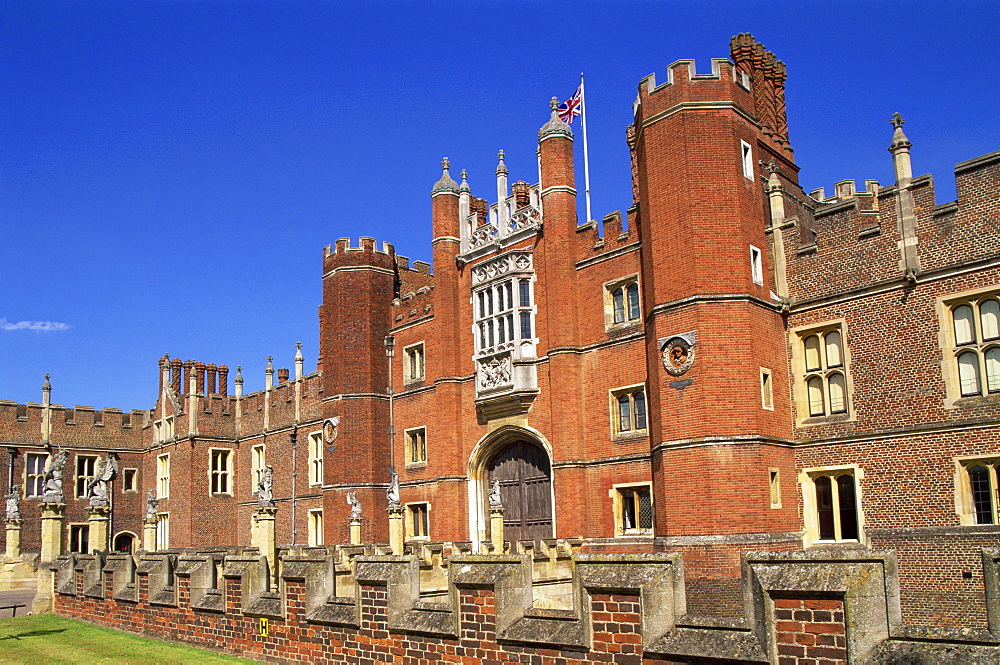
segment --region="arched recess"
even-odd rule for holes
[[[112,550],[116,552],[133,554],[138,547],[138,539],[135,533],[127,531],[121,531],[114,536],[112,543]]]
[[[469,457],[468,470],[468,491],[470,526],[470,535],[475,551],[480,551],[480,544],[489,540],[488,497],[491,471],[501,474],[501,491],[505,504],[522,499],[519,509],[511,506],[505,514],[505,523],[517,521],[534,526],[525,535],[511,525],[512,532],[505,533],[505,540],[512,541],[523,535],[530,539],[554,536],[556,527],[553,478],[551,470],[552,447],[543,435],[533,428],[506,425],[489,433],[478,442]]]

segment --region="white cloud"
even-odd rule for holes
[[[68,330],[71,326],[62,322],[46,321],[21,321],[13,323],[9,322],[4,318],[0,318],[0,330],[10,331],[17,330],[29,330],[45,332]]]

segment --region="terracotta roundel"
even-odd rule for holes
[[[327,419],[324,422],[322,431],[323,435],[324,443],[331,444],[337,439],[338,431],[339,417]]]
[[[672,337],[662,346],[662,358],[663,364],[668,374],[675,376],[679,376],[687,372],[693,363],[695,354],[693,346],[684,339],[680,337]]]

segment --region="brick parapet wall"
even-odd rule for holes
[[[355,556],[353,594],[345,598],[329,577],[329,561],[313,556],[284,557],[279,594],[266,589],[266,563],[252,555],[226,555],[220,581],[224,604],[204,610],[206,576],[199,565],[215,566],[212,555],[182,555],[175,570],[167,560],[178,555],[160,554],[141,558],[133,578],[125,556],[64,558],[57,565],[56,612],[118,629],[171,638],[263,659],[285,662],[394,662],[524,660],[555,663],[612,662],[783,663],[805,665],[810,657],[839,661],[893,662],[898,654],[945,654],[969,662],[1000,657],[1000,639],[985,631],[966,631],[964,635],[921,633],[919,639],[900,633],[892,556],[884,554],[747,554],[744,558],[748,601],[744,618],[720,623],[687,614],[684,597],[682,565],[679,555],[575,556],[574,588],[579,590],[573,611],[540,610],[532,608],[531,563],[523,556],[451,556],[446,602],[422,602],[414,574],[420,562],[411,556]],[[995,585],[996,551],[986,558]],[[118,574],[135,580],[129,592]],[[103,570],[104,584],[99,583],[94,570]]]

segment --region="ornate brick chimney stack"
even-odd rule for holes
[[[787,75],[785,64],[748,33],[740,33],[732,38],[730,43],[731,57],[737,68],[737,76],[744,73],[749,79],[754,100],[755,113],[762,127],[762,134],[773,141],[791,158],[792,150],[789,144],[784,88]]]

